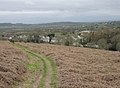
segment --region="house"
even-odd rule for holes
[[[99,48],[99,46],[97,44],[93,43],[88,43],[84,46],[90,48]]]
[[[53,39],[52,37],[51,43],[57,43],[58,41],[58,40],[55,36]]]
[[[42,36],[41,39],[43,42],[49,42],[49,37],[47,36]]]
[[[11,36],[7,39],[9,40],[12,40],[15,36]]]
[[[82,31],[81,30],[80,35],[83,36],[90,33],[92,31],[89,30],[85,30],[87,31]]]
[[[7,38],[10,40],[11,40],[14,38],[12,37]]]

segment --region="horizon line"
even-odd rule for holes
[[[45,24],[58,23],[93,23],[106,22],[115,22],[120,21],[120,20],[108,20],[104,21],[60,21],[48,22],[36,23],[35,22],[33,23],[20,22],[0,22],[0,24]]]

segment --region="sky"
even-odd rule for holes
[[[42,23],[59,22],[63,22],[61,21],[67,22],[90,22],[107,21],[116,21],[120,20],[120,0],[0,0],[0,23],[7,23],[11,22],[12,23]]]

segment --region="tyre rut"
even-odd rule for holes
[[[37,76],[32,86],[32,88],[56,88],[57,86],[57,77],[56,72],[57,74],[56,67],[56,66],[54,62],[50,59],[46,57],[39,54],[38,53],[31,50],[26,47],[22,46],[24,45],[16,44],[16,46],[17,46],[23,50],[27,53],[31,54],[33,56],[42,60],[44,66],[43,67],[43,71],[41,75],[39,77],[39,73]]]

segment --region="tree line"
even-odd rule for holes
[[[102,30],[98,30],[100,31],[91,32],[88,36],[87,34],[88,41],[86,42],[93,42],[97,44],[98,46],[99,44],[99,48],[102,49],[110,50],[117,51],[117,50],[120,51],[120,29],[104,29]]]

